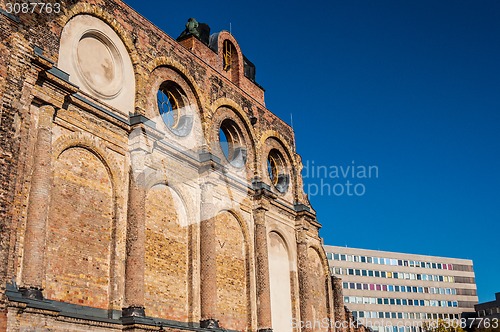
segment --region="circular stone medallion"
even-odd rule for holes
[[[103,98],[112,98],[119,93],[123,85],[123,67],[120,54],[113,43],[104,35],[98,31],[88,31],[82,36],[77,45],[76,60],[78,70],[81,77],[88,87]]]

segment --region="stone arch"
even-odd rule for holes
[[[312,245],[307,248],[307,259],[308,287],[309,297],[315,301],[308,301],[308,307],[305,311],[310,313],[309,319],[313,321],[320,320],[331,317],[329,316],[328,283],[328,274],[325,274],[325,261],[321,254],[321,251],[316,246]],[[324,329],[314,329],[314,331],[328,331]]]
[[[182,199],[178,193],[164,181],[160,181],[147,186],[145,205],[146,218],[145,227],[146,238],[145,245],[145,305],[150,316],[179,321],[185,321],[190,314],[189,302],[191,294],[189,278],[192,273],[189,261],[191,247],[190,242],[190,231],[186,221],[187,210]]]
[[[328,277],[330,272],[329,271],[328,260],[324,250],[322,247],[315,244],[309,244],[309,248],[310,248],[316,251],[316,252],[319,256],[321,260],[324,274]]]
[[[108,172],[111,182],[113,193],[113,235],[112,239],[114,248],[118,245],[115,241],[116,237],[116,224],[120,214],[119,208],[117,204],[118,201],[123,201],[127,185],[124,180],[124,175],[121,166],[113,155],[109,153],[106,146],[96,137],[84,132],[75,132],[58,137],[54,142],[52,148],[52,166],[57,159],[64,151],[73,147],[80,147],[86,149],[97,157],[101,161]],[[114,253],[110,263],[111,267],[110,284],[115,282],[116,275],[117,271],[115,270],[117,262]],[[117,295],[115,291],[110,290],[110,302],[117,301]]]
[[[140,70],[137,52],[131,37],[109,13],[96,6],[89,7],[77,5],[70,11],[70,15],[62,15],[61,20],[62,29],[60,34],[57,66],[70,75],[70,81],[78,86],[82,91],[111,106],[124,116],[134,112],[135,108],[138,82],[140,82],[138,70]]]
[[[226,106],[232,109],[241,119],[245,124],[245,128],[251,135],[254,140],[256,136],[253,127],[249,118],[247,114],[242,110],[241,105],[240,105],[233,100],[231,99],[222,97],[216,100],[210,105],[212,110],[215,111],[219,108],[223,106]]]
[[[289,159],[291,163],[295,168],[296,164],[296,161],[294,157],[295,153],[295,151],[292,147],[287,144],[285,138],[278,132],[274,130],[268,130],[263,132],[260,138],[259,143],[259,148],[263,148],[262,147],[268,139],[274,139],[278,141],[282,146],[284,151]]]
[[[260,139],[258,149],[260,153],[259,169],[261,170],[262,179],[268,179],[266,167],[267,159],[270,150],[275,149],[281,153],[288,162],[288,171],[290,175],[291,189],[284,196],[297,202],[297,194],[298,190],[297,186],[298,182],[297,165],[294,150],[286,143],[281,134],[273,130],[269,130],[264,132]],[[269,146],[267,146],[269,142]]]
[[[241,331],[250,328],[252,317],[250,301],[251,277],[250,236],[246,224],[240,214],[231,209],[223,209],[218,212],[215,217],[216,274],[217,286],[217,312],[223,328],[233,330],[237,330]],[[245,291],[241,292],[244,287]]]
[[[223,71],[227,71],[230,72],[229,78],[234,84],[239,85],[240,71],[241,64],[240,59],[240,55],[235,46],[228,38],[223,41],[223,52],[222,56],[223,60]]]
[[[234,37],[230,32],[226,31],[222,31],[217,34],[217,50],[220,60],[221,68],[220,72],[234,84],[238,86],[241,82],[241,78],[243,77],[243,54],[240,47],[238,43]],[[237,66],[235,74],[224,71],[224,66],[224,58],[225,42],[229,42],[232,46],[237,55],[236,62]]]
[[[269,275],[271,299],[271,310],[272,326],[275,331],[292,332],[292,327],[290,323],[293,318],[293,301],[292,297],[293,291],[293,280],[294,276],[292,268],[292,255],[289,244],[281,232],[274,230],[268,232]]]
[[[193,182],[182,179],[179,182],[172,178],[169,173],[162,170],[155,169],[155,170],[148,169],[145,179],[145,187],[146,191],[150,190],[154,185],[162,184],[167,186],[178,196],[180,204],[182,205],[186,213],[184,220],[182,224],[187,226],[199,222],[199,212],[195,207],[197,206],[196,195],[196,190],[192,188]]]
[[[206,116],[205,111],[206,107],[204,97],[195,80],[191,77],[186,69],[179,63],[173,60],[161,57],[154,60],[147,66],[148,77],[144,81],[144,87],[140,88],[141,96],[137,98],[139,107],[143,109],[144,115],[155,122],[159,130],[164,131],[164,135],[165,139],[176,141],[181,146],[188,150],[200,150],[205,143],[206,139]],[[183,105],[174,109],[179,110],[174,112],[178,128],[174,129],[165,123],[158,105],[157,98],[159,91],[166,93],[167,90],[174,91]],[[175,87],[173,89],[166,87]]]
[[[77,132],[79,133],[73,133],[59,137],[53,144],[52,151],[52,163],[54,163],[61,154],[66,150],[73,147],[81,147],[88,150],[101,160],[108,171],[112,181],[114,197],[115,201],[118,195],[119,179],[123,179],[123,175],[120,169],[121,169],[118,163],[112,155],[108,153],[105,145],[94,136],[87,133]]]
[[[195,217],[190,214],[190,209],[187,208],[190,203],[186,199],[180,188],[178,188],[175,184],[169,183],[169,181],[156,174],[151,174],[147,176],[146,175],[145,184],[146,193],[150,190],[155,186],[159,185],[163,185],[168,187],[172,194],[174,194],[176,197],[180,207],[184,210],[183,220],[181,220],[181,225],[186,226],[190,225],[189,219]]]
[[[252,177],[256,175],[257,163],[257,150],[255,137],[255,133],[248,117],[238,104],[232,100],[227,98],[220,98],[211,105],[212,115],[209,126],[210,126],[207,137],[208,141],[218,145],[218,132],[220,123],[226,119],[234,120],[238,126],[244,133],[246,143],[249,149],[248,157],[251,159],[249,176]],[[231,114],[224,114],[224,110],[229,110]],[[211,147],[212,152],[218,148]]]
[[[223,209],[218,212],[220,213],[225,212],[226,212],[230,214],[237,220],[242,232],[244,239],[244,243],[246,250],[246,257],[250,259],[250,234],[246,223],[244,219],[241,215],[241,214],[236,211],[233,209]]]
[[[231,99],[227,98],[219,98],[213,102],[210,107],[212,111],[212,114],[216,112],[217,109],[224,106],[229,108],[233,110],[237,116],[241,119],[244,124],[245,129],[248,133],[252,140],[253,149],[256,154],[256,148],[257,142],[256,138],[257,136],[255,132],[254,128],[246,112],[244,112],[240,105]]]
[[[209,103],[206,99],[204,95],[195,80],[190,74],[187,68],[179,62],[169,57],[161,56],[156,58],[149,62],[146,66],[147,76],[151,75],[155,70],[162,67],[166,67],[171,69],[178,73],[185,81],[189,85],[192,90],[197,102],[200,114],[201,114],[202,120],[204,120],[204,109],[209,107]],[[145,102],[145,99],[141,102]],[[143,107],[145,105],[140,105]]]
[[[116,216],[116,202],[112,176],[109,167],[102,156],[91,146],[74,142],[66,142],[67,146],[55,148],[52,176],[53,180],[47,225],[46,270],[46,296],[51,299],[99,308],[108,309],[112,300],[112,290],[111,286],[113,275],[114,227]]]
[[[59,23],[62,28],[74,17],[81,14],[85,14],[93,16],[103,21],[113,29],[121,39],[128,51],[130,57],[134,66],[134,67],[140,63],[140,59],[134,44],[134,36],[117,21],[112,14],[107,11],[100,6],[91,5],[87,3],[78,2],[70,9],[66,11],[65,15],[61,15],[59,18]]]
[[[294,261],[295,261],[297,256],[293,249],[294,247],[289,243],[294,243],[295,238],[294,236],[293,240],[284,235],[285,233],[284,229],[278,226],[271,226],[271,228],[268,224],[268,237],[270,233],[274,233],[282,239],[284,245],[290,260],[290,265],[289,267],[291,271],[296,271],[297,267]]]

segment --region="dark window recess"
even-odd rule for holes
[[[465,308],[474,308],[474,305],[478,303],[477,302],[467,301],[458,301],[458,307]]]
[[[470,265],[468,265],[454,264],[453,267],[454,270],[459,271],[464,271],[471,272],[473,271],[473,267]]]
[[[256,72],[256,68],[254,64],[243,55],[244,69],[244,76],[246,77],[253,82],[255,82]]]
[[[475,283],[475,279],[471,277],[467,277],[457,276],[455,278],[455,282],[458,283],[471,283],[471,284]]]
[[[477,294],[477,293],[476,289],[459,289],[461,288],[457,289],[457,295],[465,295],[476,296]]]

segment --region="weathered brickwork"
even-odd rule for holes
[[[0,49],[0,69],[1,73],[0,86],[0,94],[1,98],[0,111],[0,216],[0,276],[6,278],[9,260],[10,239],[10,235],[15,227],[12,223],[13,218],[10,212],[14,189],[16,182],[11,180],[16,177],[16,167],[18,159],[19,138],[18,134],[21,112],[17,112],[13,105],[15,101],[20,99],[22,87],[22,80],[18,79],[27,70],[21,66],[23,59],[22,51],[17,50],[16,44],[16,24],[7,17],[0,15],[0,37],[2,41]],[[3,295],[0,299],[0,303],[3,303]],[[5,285],[1,285],[0,289],[4,289]]]
[[[235,37],[224,31],[213,35],[209,46],[192,36],[177,42],[122,2],[117,0],[61,1],[62,14],[41,15],[32,13],[14,16],[0,13],[0,332],[25,330],[56,331],[92,331],[203,330],[216,325],[229,331],[270,331],[300,331],[287,325],[290,319],[311,320],[333,317],[332,291],[318,232],[320,226],[302,188],[300,156],[295,152],[293,130],[265,107],[264,90],[244,73],[244,55]],[[224,48],[231,48],[230,68],[224,68]],[[117,66],[103,72],[100,63]],[[279,271],[277,279],[272,279],[271,271]],[[5,0],[0,0],[0,8],[5,9]],[[270,294],[275,288],[281,295]]]
[[[148,309],[148,314],[152,316],[179,321],[188,321],[188,270],[189,266],[188,257],[189,246],[188,225],[183,224],[176,211],[180,207],[176,207],[169,188],[165,185],[156,185],[147,193],[146,204],[146,247],[145,270],[145,305]]]
[[[9,308],[8,317],[8,322],[6,331],[34,331],[38,332],[61,331],[73,331],[79,328],[83,331],[82,324],[83,323],[87,331],[98,332],[104,332],[117,331],[117,325],[113,324],[98,322],[90,322],[80,319],[59,317],[52,315],[48,315],[41,310],[28,310],[24,311],[22,307],[20,308]]]
[[[109,305],[108,298],[110,275],[110,249],[113,218],[113,196],[111,184],[107,170],[102,163],[94,154],[82,148],[72,148],[63,152],[54,164],[52,197],[50,206],[46,256],[47,263],[45,288],[47,298],[66,302],[91,306],[107,309]]]
[[[215,221],[216,239],[217,291],[217,309],[221,322],[223,322],[223,328],[241,331],[245,330],[249,325],[249,306],[247,277],[247,257],[246,253],[248,245],[238,221],[234,216],[227,212],[224,212],[217,216]]]
[[[0,310],[0,331],[6,331],[7,329],[7,314],[6,310]]]
[[[325,293],[327,289],[326,282],[328,280],[328,276],[325,272],[324,264],[316,249],[310,248],[308,250],[308,255],[310,288],[309,290],[311,295],[314,300],[311,304],[312,308],[308,309],[312,311],[312,321],[319,321],[329,316],[327,310],[327,297]],[[322,331],[327,331],[327,328],[323,328]]]
[[[340,322],[344,322],[346,318],[345,315],[344,301],[342,284],[342,279],[332,276],[332,288],[333,294],[335,319]]]

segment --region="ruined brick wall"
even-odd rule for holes
[[[274,324],[285,327],[288,319],[320,319],[332,317],[331,286],[325,272],[326,259],[318,236],[319,224],[302,188],[301,161],[294,149],[293,130],[265,107],[263,89],[243,75],[243,54],[235,38],[225,31],[217,34],[217,45],[210,48],[192,36],[178,43],[119,0],[64,1],[60,15],[21,14],[10,17],[0,12],[0,99],[0,164],[0,272],[1,284],[0,331],[40,327],[50,330],[120,330],[124,325],[137,331],[164,326],[171,331],[193,328],[218,320],[222,328],[236,331],[269,329]],[[279,282],[286,281],[286,306],[279,307],[279,298],[271,298],[270,271],[287,266]],[[96,50],[111,48],[122,66],[104,74],[93,64],[102,55]],[[162,91],[175,99],[174,122],[161,113],[157,98]],[[224,71],[222,53],[225,40],[231,43],[234,56],[232,69]],[[268,247],[278,251],[275,261],[269,259]],[[221,130],[226,131],[229,142],[221,142]],[[271,308],[281,308],[273,317]],[[269,173],[270,155],[274,165]],[[5,1],[0,1],[0,8],[5,9]]]
[[[156,185],[147,193],[146,206],[146,263],[145,282],[146,286],[145,305],[148,309],[148,315],[179,321],[188,321],[189,315],[188,289],[189,271],[188,253],[190,245],[189,241],[188,226],[182,220],[177,212],[181,207],[175,205],[170,188],[165,185]]]
[[[76,147],[64,151],[56,160],[53,167],[53,187],[49,213],[49,221],[46,252],[46,273],[45,294],[47,298],[71,303],[89,305],[107,310],[109,293],[111,244],[113,221],[113,199],[112,184],[108,173],[102,162],[93,154],[85,149]]]
[[[217,284],[217,308],[219,316],[224,328],[241,331],[251,326],[249,319],[249,314],[250,310],[249,306],[248,287],[248,259],[247,255],[248,249],[248,239],[245,237],[239,222],[234,216],[227,212],[224,212],[216,216],[215,225],[216,246]]]
[[[18,161],[20,112],[16,112],[17,103],[20,98],[23,82],[22,75],[26,70],[20,63],[23,58],[22,52],[18,47],[18,40],[14,34],[17,29],[15,23],[10,19],[0,14],[0,38],[2,42],[0,46],[0,162],[0,277],[5,280],[9,261],[10,235],[13,228],[11,214],[9,213],[12,207],[13,193],[13,189],[16,183],[11,179],[15,178]],[[3,295],[0,299],[0,304],[3,303]],[[0,290],[4,289],[5,285],[1,285]]]
[[[342,283],[342,279],[338,278],[339,277],[332,276],[332,285],[333,297],[334,309],[335,321],[342,322],[346,321],[345,320],[345,316],[344,301]]]
[[[307,308],[313,313],[311,317],[313,322],[322,320],[329,317],[327,299],[327,293],[325,284],[327,276],[325,274],[323,262],[317,251],[312,248],[308,248],[308,258],[310,286],[311,297],[316,300],[311,302],[311,308]],[[315,327],[314,331],[327,331],[327,328],[320,329]]]
[[[7,311],[5,310],[0,310],[0,331],[6,331],[7,329]]]

